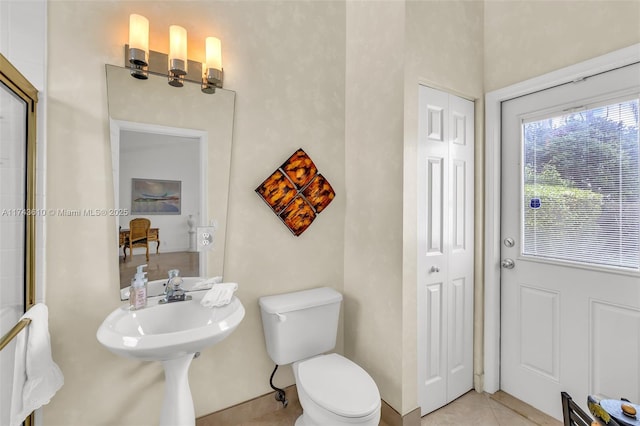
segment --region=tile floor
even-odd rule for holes
[[[531,426],[546,425],[561,426],[561,422],[553,420],[530,408],[533,413],[522,410],[524,414],[520,414],[497,401],[505,399],[487,394],[471,391],[442,408],[421,418],[421,426]],[[243,423],[238,426],[292,426],[301,412],[299,405],[295,404],[283,410],[257,418],[251,421]],[[379,426],[387,426],[384,422]]]
[[[456,400],[438,410],[427,415],[421,419],[421,426],[535,426],[544,425],[561,426],[562,423],[543,414],[521,402],[505,394],[499,393],[495,395],[470,391]],[[504,403],[517,408],[518,412],[508,407]]]

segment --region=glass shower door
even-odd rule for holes
[[[15,331],[26,324],[22,322],[18,324],[21,316],[34,304],[35,282],[35,205],[35,108],[37,100],[37,90],[0,54],[0,290],[0,336],[3,336],[0,347],[0,425],[9,424],[10,418],[15,358]],[[26,425],[33,424],[33,415],[24,420]]]

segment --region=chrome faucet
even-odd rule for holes
[[[191,299],[191,296],[187,296],[184,289],[181,286],[183,281],[179,274],[179,270],[173,269],[168,271],[169,277],[167,282],[165,286],[164,298],[159,301],[160,304],[167,303],[189,300]]]

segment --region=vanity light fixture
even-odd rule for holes
[[[129,22],[129,44],[125,45],[125,66],[129,68],[132,76],[138,79],[148,79],[149,74],[160,75],[168,75],[168,83],[175,87],[183,87],[185,81],[200,84],[202,92],[209,94],[215,93],[215,88],[222,88],[223,80],[223,74],[221,52],[221,41],[215,37],[206,37],[206,63],[188,60],[187,55],[187,30],[179,25],[170,25],[169,54],[149,50],[149,20],[140,14],[131,14]]]
[[[223,75],[221,45],[220,38],[212,37],[206,37],[206,61],[203,68],[203,76],[201,90],[205,93],[210,94],[215,93],[215,88],[222,88]]]
[[[136,78],[141,79],[148,79],[149,51],[149,23],[148,19],[141,15],[131,13],[129,25],[129,50],[128,61],[131,67],[131,75]]]
[[[184,76],[187,74],[187,33],[185,28],[177,25],[170,25],[170,47],[168,59],[168,76],[170,85],[176,87],[183,87]]]

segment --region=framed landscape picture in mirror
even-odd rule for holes
[[[131,214],[166,215],[180,215],[181,211],[181,181],[132,178],[132,187]]]

